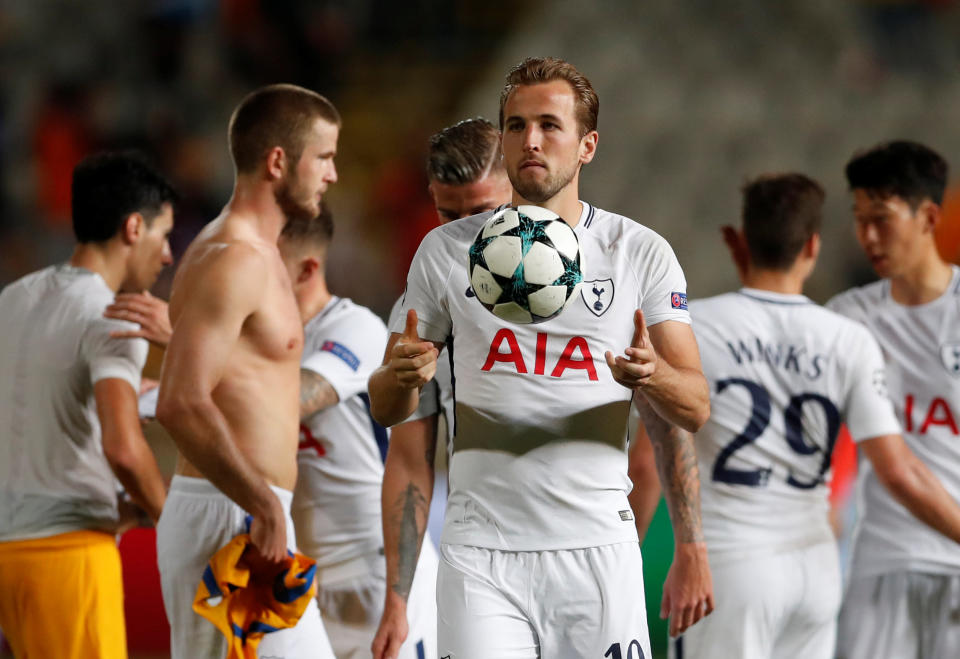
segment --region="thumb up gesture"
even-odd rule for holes
[[[433,378],[436,370],[438,351],[432,342],[420,340],[417,329],[418,325],[417,316],[415,309],[410,309],[407,314],[405,327],[403,332],[397,339],[391,349],[389,367],[394,373],[398,382],[406,388],[421,387]]]

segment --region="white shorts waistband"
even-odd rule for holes
[[[194,497],[204,497],[230,499],[207,479],[180,475],[174,475],[169,490],[169,494],[180,493]],[[277,495],[285,510],[290,510],[293,498],[293,492],[270,484],[271,490]]]

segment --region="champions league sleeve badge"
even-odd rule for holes
[[[580,287],[581,297],[589,310],[598,317],[602,315],[606,312],[612,302],[614,293],[614,284],[611,278],[588,281],[583,281]]]
[[[687,310],[687,297],[686,293],[682,292],[671,292],[670,297],[671,307],[674,309],[683,310]]]

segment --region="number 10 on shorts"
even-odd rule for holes
[[[627,647],[626,657],[624,657],[621,645],[620,643],[615,643],[610,646],[604,655],[604,658],[615,659],[645,659],[645,657],[639,641],[635,639],[630,641]]]

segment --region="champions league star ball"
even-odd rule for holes
[[[519,324],[540,323],[556,316],[577,296],[582,279],[579,243],[574,230],[562,219],[551,211],[536,206],[522,205],[515,208],[506,208],[490,217],[479,232],[469,250],[469,279],[478,301],[499,318]]]

